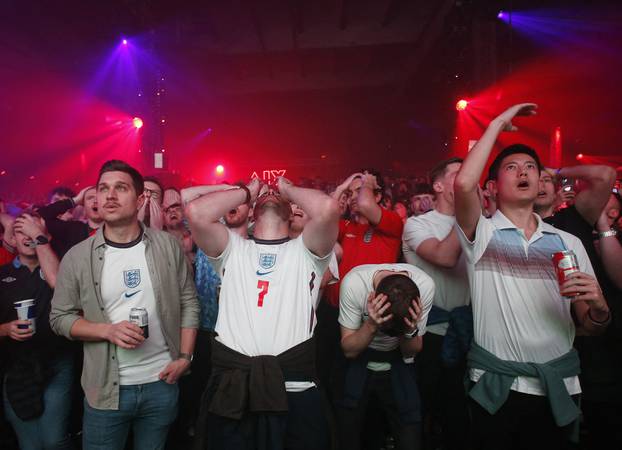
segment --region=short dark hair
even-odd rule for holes
[[[109,160],[102,165],[99,172],[97,181],[96,185],[98,185],[103,174],[107,172],[113,172],[117,171],[127,173],[131,177],[134,188],[137,196],[141,195],[144,191],[144,183],[142,175],[133,167],[124,161],[120,160]]]
[[[147,176],[143,177],[143,183],[148,181],[153,183],[157,184],[160,189],[162,195],[162,197],[164,193],[164,189],[163,185],[159,179],[154,176]]]
[[[50,191],[48,198],[48,200],[52,200],[50,199],[55,195],[65,196],[66,197],[71,198],[75,197],[75,193],[71,188],[64,186],[58,186]]]
[[[439,178],[445,175],[448,166],[455,163],[463,163],[464,159],[457,157],[453,157],[440,162],[435,166],[434,166],[429,173],[430,184],[432,184]]]
[[[409,308],[413,299],[419,298],[420,292],[414,281],[408,276],[401,274],[385,276],[379,283],[375,291],[376,295],[383,294],[387,295],[387,300],[391,305],[384,314],[393,314],[392,319],[386,322],[380,330],[384,333],[391,336],[399,336],[404,334],[406,330],[406,325],[403,318],[409,316]]]
[[[434,195],[434,191],[431,185],[427,183],[417,183],[414,187],[411,197],[417,195],[427,194]]]
[[[534,159],[538,166],[540,172],[543,168],[537,153],[534,149],[524,144],[517,143],[509,146],[503,149],[496,157],[493,161],[489,169],[487,180],[497,180],[500,167],[503,160],[507,157],[514,154],[526,154]]]
[[[381,194],[381,198],[379,203],[383,201],[385,197],[385,183],[383,178],[381,175],[380,171],[377,170],[372,168],[365,168],[361,170],[361,174],[366,172],[374,176],[375,176],[377,184],[378,184],[379,188],[373,192],[375,193],[379,193]]]

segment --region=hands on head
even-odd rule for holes
[[[45,224],[44,220],[38,217],[35,217],[25,213],[15,219],[13,226],[14,232],[19,232],[25,235],[34,240],[39,236],[43,235],[48,237],[48,233]]]

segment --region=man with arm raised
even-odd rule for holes
[[[611,317],[585,250],[578,238],[544,223],[532,210],[539,190],[540,161],[535,151],[526,145],[516,144],[504,149],[491,164],[489,174],[498,203],[498,211],[489,219],[482,217],[478,184],[497,138],[502,131],[516,131],[512,121],[518,115],[534,115],[537,108],[536,104],[526,103],[513,106],[492,121],[482,137],[469,153],[456,177],[454,186],[456,214],[462,248],[466,256],[474,318],[474,340],[468,357],[469,375],[473,386],[469,392],[474,443],[475,449],[510,448],[561,448],[570,424],[577,419],[580,413],[574,401],[581,390],[578,382],[579,358],[572,345],[577,327],[587,334],[602,333]],[[580,271],[575,273],[560,288],[551,260],[552,253],[570,249],[576,254]]]
[[[212,355],[213,371],[203,401],[201,418],[206,418],[208,426],[207,447],[211,449],[328,449],[328,434],[318,391],[314,383],[315,375],[314,349],[311,339],[315,322],[315,287],[327,267],[338,232],[338,209],[336,201],[317,190],[296,187],[283,177],[277,181],[278,190],[267,189],[259,196],[260,182],[254,179],[248,186],[210,193],[190,202],[186,208],[186,214],[195,240],[208,256],[222,279],[216,333]],[[252,203],[256,198],[254,213],[255,225],[253,239],[242,239],[218,220],[229,211],[244,203]],[[300,206],[311,217],[302,234],[294,239],[289,239],[290,201]]]

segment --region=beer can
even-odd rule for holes
[[[570,250],[563,251],[557,252],[552,255],[552,261],[555,268],[558,280],[560,286],[567,281],[569,275],[579,271],[578,261],[574,252]]]
[[[148,314],[146,309],[141,307],[134,307],[130,309],[129,322],[135,324],[140,327],[143,332],[143,335],[145,339],[149,337],[148,320]]]

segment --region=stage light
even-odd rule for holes
[[[584,156],[582,153],[580,153],[576,155],[576,159],[580,161],[581,160],[585,157]]]
[[[456,110],[461,111],[463,111],[467,109],[468,103],[466,100],[462,99],[460,99],[456,104]]]
[[[127,39],[123,39],[122,42],[123,45],[126,46],[128,45],[128,43]]]
[[[217,175],[223,175],[225,170],[223,165],[218,165],[215,170]]]
[[[498,15],[497,13],[497,18],[500,19],[504,19],[504,18],[506,14],[504,11],[499,11]]]
[[[138,117],[134,117],[132,121],[133,125],[136,129],[139,129],[143,127],[143,123],[142,119]]]
[[[0,176],[2,176],[6,175],[7,171],[6,173],[6,170],[2,170],[1,172],[0,170]]]

